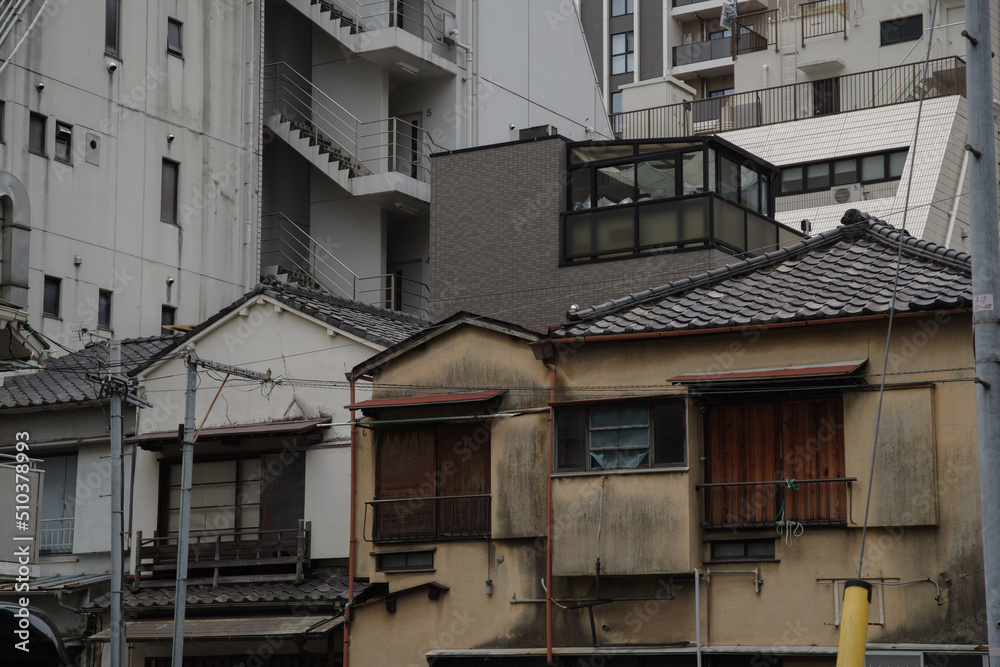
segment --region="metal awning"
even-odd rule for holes
[[[329,420],[329,417],[320,419],[241,425],[207,428],[203,429],[198,436],[198,441],[238,437],[261,437],[275,435],[300,435],[312,431],[319,425]],[[124,441],[128,444],[134,443],[140,446],[155,445],[178,442],[178,430],[147,433],[127,437]]]
[[[260,617],[245,616],[239,617],[205,618],[187,618],[184,623],[185,640],[194,641],[231,640],[298,637],[308,639],[319,639],[344,623],[343,616],[288,616]],[[148,642],[173,641],[174,620],[159,619],[127,622],[126,632],[127,642]],[[110,642],[111,629],[109,628],[88,638],[92,642]]]
[[[359,402],[346,406],[349,409],[362,409],[401,407],[411,407],[433,405],[446,405],[467,403],[484,402],[502,396],[506,391],[505,389],[449,394],[440,394],[379,399],[373,399]]]
[[[110,581],[111,577],[110,573],[91,573],[67,575],[55,575],[39,578],[31,582],[31,589],[39,591],[53,591],[82,589],[91,585],[100,584]],[[16,592],[16,581],[0,583],[0,593]]]
[[[684,384],[727,382],[743,381],[788,380],[822,377],[844,377],[852,374],[867,362],[867,359],[854,360],[809,364],[712,372],[688,373],[669,378],[668,382]]]

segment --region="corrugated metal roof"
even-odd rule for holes
[[[202,430],[198,436],[199,441],[239,436],[284,435],[299,435],[307,432],[330,418],[318,419],[243,425],[208,428]],[[144,444],[168,442],[178,442],[178,430],[147,433],[128,437],[124,441],[130,443]]]
[[[747,379],[759,380],[776,379],[789,379],[811,377],[839,376],[848,375],[858,370],[867,360],[857,360],[816,364],[763,368],[748,369],[710,373],[689,373],[669,378],[667,382],[690,383],[709,381],[735,381]]]
[[[214,618],[186,618],[184,624],[184,635],[186,640],[232,640],[268,637],[293,637],[320,638],[333,629],[343,624],[343,616],[288,616],[253,617],[249,616]],[[163,641],[173,639],[174,621],[159,619],[126,622],[126,631],[129,642]],[[92,642],[109,642],[112,635],[109,628],[88,638]]]
[[[31,590],[70,590],[110,581],[111,576],[109,572],[103,573],[89,573],[69,575],[55,575],[39,578],[31,582]],[[0,593],[14,591],[15,582],[5,582],[0,585]]]
[[[361,409],[449,404],[477,402],[489,400],[504,394],[506,390],[486,390],[486,391],[401,397],[382,399],[374,399],[363,401],[346,406],[349,409]]]

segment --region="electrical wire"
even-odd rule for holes
[[[911,168],[908,178],[902,220],[899,229],[899,238],[889,310],[883,365],[883,376],[880,383],[879,396],[873,439],[871,461],[867,489],[859,558],[858,579],[862,578],[864,563],[864,556],[872,494],[872,490],[885,388],[885,375],[888,369],[890,345],[895,317],[895,305],[901,271],[902,249],[905,242],[904,238],[909,201],[911,194],[914,169]],[[921,86],[911,151],[915,154],[919,137],[920,123],[926,91],[926,86]],[[934,28],[933,22],[929,34],[922,79],[926,82],[929,66]],[[939,0],[935,0],[934,13],[938,8]]]

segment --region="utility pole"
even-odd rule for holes
[[[198,372],[200,367],[263,382],[271,381],[270,371],[266,374],[260,373],[201,359],[190,349],[182,355],[187,366],[187,382],[185,394],[185,421],[183,427],[181,496],[179,524],[174,620],[174,631],[172,647],[172,667],[183,667],[184,626],[186,603],[186,590],[188,563],[188,548],[190,528],[190,514],[193,461],[193,447],[197,435],[194,428]]]
[[[90,373],[87,378],[102,385],[102,394],[110,394],[111,410],[110,418],[112,479],[111,546],[111,584],[110,632],[111,667],[124,667],[124,658],[126,651],[126,630],[122,612],[123,558],[123,537],[124,533],[123,508],[123,467],[122,463],[123,441],[123,403],[141,407],[153,406],[133,393],[134,381],[121,377],[121,341],[113,338],[109,343],[110,376],[106,377]]]
[[[966,5],[966,67],[969,128],[967,149],[974,157],[970,164],[970,198],[971,236],[973,243],[972,279],[973,291],[973,320],[977,414],[987,627],[990,667],[1000,667],[1000,509],[1000,361],[1000,233],[998,229],[997,181],[992,82],[990,0],[970,0]]]

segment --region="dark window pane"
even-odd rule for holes
[[[774,540],[752,540],[747,543],[746,548],[746,555],[750,557],[775,558],[775,544]]]
[[[597,200],[596,204],[598,207],[630,203],[634,202],[635,190],[635,165],[631,163],[620,165],[604,167],[597,169]]]
[[[586,444],[585,440],[586,422],[586,413],[582,410],[559,411],[556,416],[556,434],[557,440],[556,451],[557,461],[556,470],[566,469],[584,468],[586,463]]]
[[[889,154],[889,165],[888,178],[896,178],[901,177],[905,163],[908,151],[906,149],[901,151],[897,151]]]
[[[594,202],[591,195],[591,169],[578,169],[572,171],[571,210],[576,210],[590,208],[594,206]]]
[[[820,189],[830,186],[830,167],[829,163],[820,163],[806,166],[806,189]]]
[[[60,305],[61,279],[49,276],[44,277],[43,314],[54,317],[59,317]]]
[[[28,145],[29,151],[44,155],[46,150],[46,131],[47,117],[43,115],[34,113],[30,113],[29,120],[29,143]]]
[[[781,169],[781,194],[785,195],[797,192],[803,189],[803,167],[789,167]]]
[[[863,181],[881,180],[885,178],[885,155],[881,154],[879,155],[869,156],[862,158],[861,163],[862,174],[861,177]]]
[[[112,292],[105,290],[99,290],[98,319],[98,326],[102,328],[111,329],[111,310]]]
[[[162,328],[161,333],[165,335],[173,333],[172,330],[167,329],[166,326],[171,326],[175,324],[175,316],[176,308],[174,307],[164,305],[161,309],[161,326]]]
[[[743,542],[712,542],[712,558],[742,558],[745,554],[745,546]]]
[[[636,172],[639,191],[638,200],[667,198],[675,196],[676,177],[675,172],[675,162],[673,157],[663,157],[639,162]]]
[[[731,201],[738,202],[740,194],[739,185],[739,166],[736,162],[725,156],[720,156],[719,164],[721,185],[720,190],[720,194]]]
[[[179,167],[178,163],[172,161],[167,159],[163,159],[162,164],[161,191],[161,208],[160,217],[161,221],[173,223],[177,223],[177,200]]]
[[[168,19],[168,27],[167,52],[175,55],[182,55],[182,23],[174,19]]]
[[[107,54],[117,56],[119,55],[119,30],[120,22],[121,0],[106,0],[106,21],[105,25],[106,35],[106,43],[105,48]]]
[[[0,143],[5,142],[5,102],[0,100]]]
[[[857,182],[857,160],[852,158],[850,159],[840,160],[833,162],[833,185],[843,185]]]
[[[654,423],[653,427],[654,439],[654,465],[683,465],[685,461],[685,403],[677,402],[658,405],[654,406]]]
[[[912,16],[881,22],[880,27],[881,45],[884,46],[909,41],[914,41],[920,38],[923,32],[922,15]]]

